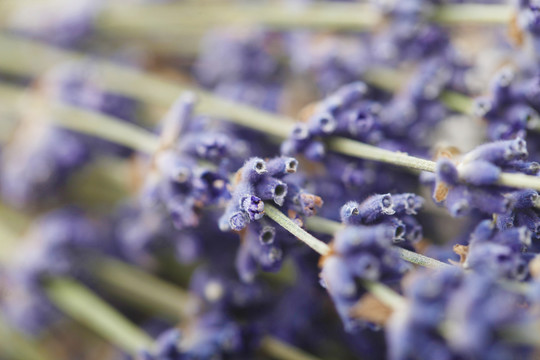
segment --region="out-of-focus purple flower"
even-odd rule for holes
[[[333,301],[347,331],[351,331],[363,322],[351,317],[350,313],[353,306],[358,302],[365,291],[358,280],[378,281],[382,282],[395,281],[409,268],[400,258],[398,254],[392,247],[395,229],[386,223],[372,226],[348,226],[337,233],[333,242],[331,254],[322,259],[321,278]]]

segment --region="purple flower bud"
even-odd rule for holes
[[[530,231],[531,231],[534,237],[537,238],[540,236],[540,218],[534,210],[530,209],[526,209],[516,212],[515,219],[515,224],[518,226],[524,226]]]
[[[359,215],[362,220],[363,224],[370,224],[374,222],[387,215],[392,215],[395,213],[391,194],[381,194],[379,195],[372,195],[362,202],[358,208]]]
[[[262,227],[260,231],[259,232],[259,236],[258,238],[261,244],[265,245],[269,245],[273,243],[275,239],[276,234],[276,230],[275,227],[267,225],[267,226]]]
[[[307,125],[306,125],[302,123],[296,123],[292,131],[290,138],[297,141],[304,141],[308,139],[310,135]]]
[[[244,165],[241,170],[242,171],[241,178],[249,183],[253,184],[260,180],[267,172],[266,164],[264,160],[260,158],[255,157],[248,160]]]
[[[176,143],[186,130],[187,126],[193,115],[193,111],[196,100],[195,94],[188,92],[180,95],[173,105],[170,108],[162,121],[161,141],[162,145],[168,147],[176,144]]]
[[[346,224],[361,224],[362,220],[359,214],[359,210],[360,204],[355,201],[350,201],[341,207],[340,212],[340,217],[342,222]]]
[[[436,171],[437,177],[441,179],[441,180],[449,185],[453,185],[454,186],[458,184],[459,180],[459,175],[456,167],[454,163],[450,159],[444,158],[440,158],[437,162],[436,167]]]
[[[337,256],[333,256],[325,260],[321,273],[321,277],[325,283],[328,291],[333,294],[333,299],[340,298],[353,298],[356,296],[357,290],[356,284],[347,264],[344,260]]]
[[[256,194],[263,200],[273,200],[277,205],[282,206],[286,197],[288,188],[287,184],[277,179],[270,177],[266,177],[258,183],[255,188]]]
[[[249,217],[244,213],[239,211],[230,215],[228,221],[228,227],[233,230],[235,231],[239,231],[246,227],[249,222]],[[223,232],[224,231],[228,230],[228,228],[224,228],[220,221],[220,228]]]
[[[360,278],[374,281],[378,280],[381,274],[381,261],[375,256],[371,254],[367,253],[360,253],[347,259],[346,261],[351,272],[355,276]]]
[[[539,202],[539,195],[535,190],[529,189],[527,190],[523,190],[511,192],[506,196],[512,201],[514,209],[522,209],[535,207]]]
[[[445,201],[445,205],[448,210],[452,216],[457,217],[466,215],[471,209],[472,203],[469,192],[466,186],[455,186],[449,190],[448,194]]]
[[[405,241],[406,229],[406,227],[404,223],[399,219],[395,217],[389,217],[385,219],[384,218],[383,223],[394,229],[392,239],[394,243],[399,243]]]
[[[513,204],[512,199],[508,198],[501,194],[499,190],[495,189],[485,188],[471,188],[469,191],[471,206],[478,209],[483,212],[490,214],[494,213],[501,214],[507,213],[512,208]]]
[[[516,161],[512,161],[505,164],[504,168],[509,169],[529,175],[538,175],[540,171],[540,163],[536,162]]]
[[[337,121],[330,112],[324,112],[319,114],[315,114],[309,121],[309,128],[310,134],[314,136],[321,135],[329,135],[333,133],[337,127]]]
[[[412,244],[416,243],[421,240],[422,240],[423,236],[423,229],[419,222],[417,221],[415,217],[411,216],[402,216],[401,220],[405,226],[405,233],[404,237],[406,241],[410,242]]]
[[[266,166],[267,164],[268,175],[271,177],[281,178],[285,175],[295,173],[297,170],[298,165],[298,161],[294,158],[290,157],[275,157],[275,158],[268,160]]]
[[[310,160],[315,161],[320,161],[324,158],[326,151],[323,143],[319,141],[311,141],[304,151],[304,155]]]
[[[492,242],[500,244],[505,245],[509,247],[514,251],[518,252],[522,252],[531,246],[532,241],[531,237],[532,235],[530,231],[524,226],[521,227],[513,228],[503,231],[501,231],[493,237]]]
[[[361,82],[354,82],[347,85],[343,86],[337,91],[332,96],[331,100],[335,103],[339,102],[341,107],[346,107],[353,103],[362,99],[366,95],[368,91],[368,87],[365,83]]]
[[[526,143],[524,139],[518,138],[518,139],[493,142],[481,145],[471,151],[464,156],[463,163],[479,160],[483,160],[489,162],[499,165],[503,165],[510,161],[524,159],[529,155],[526,148]]]
[[[527,268],[522,259],[519,252],[515,252],[509,247],[498,244],[487,242],[470,246],[467,258],[464,267],[479,273],[483,273],[502,278],[517,279],[523,279],[527,274]]]
[[[250,220],[257,220],[261,219],[264,215],[264,202],[258,197],[253,195],[249,195],[244,197],[240,201],[240,207],[247,213]]]
[[[376,246],[388,247],[391,243],[396,231],[394,226],[387,224],[382,225],[368,226],[348,226],[340,230],[335,236],[334,243],[334,248],[337,253],[345,255],[365,247]]]
[[[498,166],[486,161],[478,160],[480,161],[473,161],[461,164],[458,167],[459,173],[459,177],[466,182],[470,183],[474,185],[487,185],[494,184],[498,180],[501,170]]]
[[[239,249],[235,261],[235,266],[240,278],[243,282],[250,283],[254,281],[258,268],[258,264],[255,259],[252,255],[250,246],[242,245]]]
[[[479,98],[475,99],[473,111],[474,115],[478,117],[484,117],[488,115],[494,108],[495,106],[492,99],[483,97],[485,98]]]
[[[471,236],[471,242],[484,242],[488,241],[492,238],[495,233],[496,229],[493,225],[492,221],[490,220],[482,220],[476,227],[473,232]]]
[[[412,193],[405,193],[401,194],[395,194],[391,195],[394,206],[395,213],[398,215],[404,214],[413,215],[417,214],[417,212],[423,206],[424,200],[423,198]]]

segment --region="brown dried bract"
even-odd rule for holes
[[[532,277],[536,279],[540,278],[540,255],[536,255],[530,262],[529,265],[529,271]]]
[[[300,122],[307,123],[312,116],[313,116],[316,111],[317,106],[319,102],[313,102],[305,106],[299,111],[298,118]]]
[[[376,297],[369,293],[361,298],[353,307],[350,312],[351,317],[365,320],[381,325],[385,325],[392,314],[393,310],[389,307],[381,302]]]
[[[439,181],[438,183],[437,181],[434,191],[434,196],[433,194],[434,199],[438,202],[441,202],[446,199],[447,196],[450,188],[445,182]]]
[[[508,25],[508,34],[511,40],[518,46],[522,46],[524,42],[524,34],[523,30],[519,27],[517,19],[517,12],[515,11],[512,15],[511,19]]]
[[[469,250],[469,246],[457,244],[453,247],[453,251],[458,255],[460,256],[460,258],[459,263],[451,260],[449,260],[450,263],[454,265],[462,265],[466,261]]]
[[[439,147],[436,151],[435,160],[442,158],[454,159],[458,157],[462,152],[456,147],[449,146],[447,147]],[[450,189],[450,186],[444,182],[438,181],[435,186],[433,198],[438,202],[441,202],[445,200],[447,196]]]

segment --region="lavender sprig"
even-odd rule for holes
[[[81,109],[62,104],[52,108],[59,120],[57,120],[59,125],[97,136],[101,136],[111,141],[116,141],[120,144],[132,147],[151,154],[157,147],[158,139],[149,133],[132,125],[121,124],[106,116],[89,113]],[[435,172],[436,163],[432,161],[414,157],[403,153],[390,151],[344,138],[332,138],[329,142],[330,149],[345,155],[387,163],[395,165],[424,171]],[[226,113],[237,112],[244,114],[243,110],[247,108],[254,117],[249,120],[245,119],[241,120],[243,124],[251,126],[257,129],[268,128],[271,135],[284,135],[285,130],[289,130],[291,126],[282,127],[278,124],[272,123],[274,116],[239,104],[235,110],[235,106],[222,99],[222,105],[232,110]],[[501,173],[495,184],[517,188],[540,190],[540,177],[511,173]],[[91,118],[93,121],[79,121],[75,115],[85,118]],[[285,124],[292,125],[286,120],[281,120]],[[264,117],[256,117],[259,112]],[[114,131],[109,131],[110,125]],[[219,106],[217,110],[225,108]]]

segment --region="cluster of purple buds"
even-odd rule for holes
[[[522,280],[528,276],[528,263],[531,256],[525,252],[531,247],[531,232],[524,226],[511,228],[503,230],[498,230],[492,220],[485,220],[479,223],[472,234],[468,247],[466,249],[462,265],[466,269],[470,269],[478,273],[499,278]]]
[[[380,128],[379,113],[382,105],[367,98],[368,90],[367,85],[361,82],[356,82],[344,86],[318,104],[307,122],[297,124],[286,141],[282,143],[281,150],[282,154],[290,156],[301,154],[312,161],[320,161],[324,158],[326,151],[325,146],[322,140],[334,135],[346,136],[369,143],[378,143],[383,136]]]
[[[199,269],[192,278],[192,290],[202,301],[202,308],[196,319],[181,333],[176,329],[171,329],[162,334],[157,340],[153,352],[144,352],[141,357],[142,360],[151,359],[159,360],[208,359],[218,356],[224,359],[250,359],[258,339],[258,331],[250,324],[244,324],[240,322],[242,316],[248,316],[245,312],[251,307],[252,315],[261,314],[265,300],[265,292],[258,286],[251,284],[246,284],[222,274],[217,274],[207,269]]]
[[[382,1],[380,8],[390,20],[389,26],[380,34],[373,38],[375,58],[389,62],[401,61],[405,60],[416,61],[438,55],[446,50],[450,42],[449,36],[445,30],[440,26],[429,21],[429,17],[439,4],[439,1],[427,0],[412,0],[405,2],[394,1],[390,2]]]
[[[511,196],[506,194],[511,191],[506,188],[497,185],[501,172],[514,172],[529,173],[528,169],[537,168],[538,164],[525,161],[528,155],[525,140],[518,138],[513,140],[498,141],[481,145],[462,156],[458,161],[442,156],[437,162],[435,178],[434,200],[439,203],[443,202],[452,216],[463,216],[474,210],[489,214],[504,214],[510,212],[515,204]]]
[[[417,275],[405,290],[408,302],[404,309],[396,312],[390,320],[387,327],[387,335],[390,351],[389,358],[393,360],[404,360],[413,357],[419,359],[451,359],[472,358],[485,359],[498,358],[502,359],[520,356],[527,358],[532,350],[529,346],[513,343],[505,339],[504,332],[508,333],[512,327],[522,326],[529,321],[526,308],[519,305],[524,304],[524,297],[507,290],[492,277],[474,273],[466,275],[458,269],[453,267],[433,273]]]
[[[175,328],[167,330],[158,337],[155,342],[153,351],[146,350],[141,352],[136,360],[180,360],[203,359],[211,359],[217,356],[222,359],[249,359],[252,354],[252,349],[245,347],[244,338],[248,337],[238,324],[219,317],[213,313],[198,318],[184,333]]]
[[[224,32],[220,31],[207,35],[203,41],[202,50],[196,62],[196,74],[200,83],[223,97],[270,111],[278,111],[283,101],[283,76],[279,75],[283,72],[276,54],[272,53],[272,48],[279,47],[279,37],[267,31],[261,31],[249,34],[234,31]],[[226,57],[227,61],[223,61]]]
[[[375,195],[367,199],[361,204],[350,202],[343,206],[341,212],[342,220],[347,226],[336,234],[331,246],[330,254],[322,258],[321,277],[324,285],[328,290],[333,300],[339,314],[344,323],[347,330],[352,331],[361,321],[352,317],[351,311],[365,293],[365,289],[358,283],[358,279],[388,283],[396,282],[410,268],[401,259],[393,245],[404,241],[408,236],[408,232],[413,233],[416,238],[410,240],[415,241],[421,237],[421,228],[412,215],[416,213],[423,202],[421,198],[412,194],[400,194],[394,195],[386,194],[384,195]],[[407,219],[407,224],[399,218]]]
[[[152,169],[147,178],[143,193],[143,202],[151,208],[156,209],[163,208],[169,213],[176,228],[180,229],[196,226],[199,222],[200,212],[205,206],[222,203],[230,197],[228,186],[228,168],[235,165],[234,159],[242,156],[237,149],[245,149],[242,142],[232,140],[223,133],[212,131],[204,127],[191,129],[195,99],[190,93],[180,97],[170,110],[165,119],[162,131],[160,148],[155,153],[152,160]]]
[[[246,161],[243,167],[237,172],[232,197],[227,206],[224,214],[220,219],[219,224],[222,231],[232,230],[239,231],[243,229],[252,221],[260,220],[264,215],[264,201],[270,201],[279,206],[291,217],[298,219],[302,216],[311,216],[315,214],[317,208],[322,206],[322,200],[317,196],[306,192],[299,187],[293,179],[288,179],[287,175],[295,173],[297,169],[298,163],[296,159],[288,157],[276,157],[266,161],[260,158],[255,157]]]
[[[523,74],[520,78],[515,71],[508,67],[499,71],[495,76],[492,82],[489,96],[478,98],[475,103],[475,113],[485,119],[488,124],[487,132],[490,139],[495,140],[505,140],[517,138],[526,138],[530,140],[536,140],[539,136],[530,130],[536,128],[540,122],[540,116],[537,111],[540,111],[540,103],[538,95],[540,91],[538,74],[535,69],[533,74]]]
[[[379,194],[370,196],[361,203],[355,201],[351,201],[347,203],[341,208],[340,215],[342,222],[347,225],[374,226],[383,226],[387,228],[388,232],[392,234],[391,238],[394,244],[410,245],[415,243],[422,239],[422,228],[414,216],[416,215],[423,205],[424,199],[416,194],[408,193],[400,194]]]

